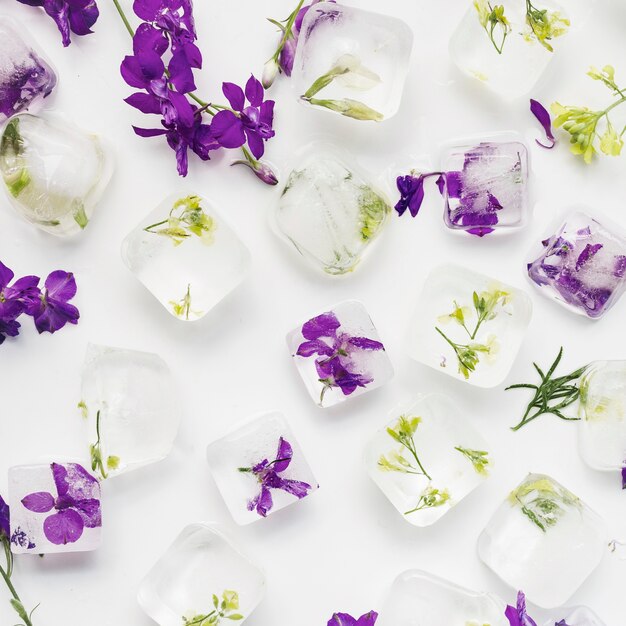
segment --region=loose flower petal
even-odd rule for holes
[[[536,139],[536,143],[543,148],[550,149],[554,148],[556,141],[552,129],[552,122],[550,114],[546,108],[539,102],[531,98],[530,103],[530,109],[532,113],[536,118],[544,129],[546,136],[551,145],[547,145]]]
[[[26,496],[21,502],[25,508],[33,512],[42,513],[48,512],[54,508],[55,500],[51,493],[43,492],[37,492]]]

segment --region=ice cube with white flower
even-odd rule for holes
[[[580,419],[578,436],[580,453],[584,461],[592,468],[604,471],[619,471],[626,466],[626,361],[600,361],[591,363],[586,369],[579,383],[580,395],[579,415]]]
[[[394,17],[350,6],[328,2],[313,4],[306,15],[300,30],[291,81],[293,88],[300,100],[316,107],[336,112],[353,119],[379,121],[392,117],[398,111],[408,71],[413,41],[412,31],[404,21]]]
[[[31,42],[29,37],[24,28],[3,15],[0,19],[0,124],[13,115],[28,110],[34,113],[42,107],[44,99],[50,95],[57,83],[57,76],[49,62]]]
[[[289,424],[283,415],[277,412],[268,412],[248,419],[235,425],[231,431],[211,443],[207,449],[207,459],[212,475],[226,505],[236,523],[245,525],[266,517],[307,497],[318,488],[318,483]]]
[[[274,230],[278,236],[316,268],[329,275],[343,275],[354,270],[379,236],[387,224],[391,209],[388,199],[368,180],[368,176],[333,150],[315,147],[310,149],[292,170],[272,216]]]
[[[450,265],[439,266],[429,274],[418,298],[416,310],[411,320],[407,340],[407,349],[411,357],[424,364],[458,379],[480,387],[493,387],[500,384],[507,376],[517,355],[531,318],[532,304],[526,293],[512,286],[460,266]]]
[[[13,466],[8,471],[10,519],[10,550],[16,554],[41,554],[91,551],[97,549],[101,543],[102,517],[100,484],[97,478],[79,463],[59,461],[46,464]]]
[[[418,570],[409,570],[400,574],[395,580],[379,614],[377,626],[510,626],[505,616],[506,605],[504,601],[492,594],[470,590],[426,572]]]
[[[369,475],[406,521],[417,526],[427,526],[435,523],[488,478],[493,462],[487,442],[465,417],[457,405],[446,396],[439,394],[430,394],[418,398],[408,406],[395,410],[390,421],[369,442],[366,452],[366,462]]]
[[[567,11],[553,0],[501,0],[492,3],[487,0],[477,0],[468,3],[468,8],[452,36],[449,47],[452,60],[463,73],[484,83],[491,89],[508,99],[520,97],[530,92],[545,72],[554,55],[569,32],[572,22]]]
[[[56,117],[39,117],[23,113],[11,118],[4,128],[0,143],[0,171],[9,200],[19,214],[42,230],[55,235],[64,236],[79,233],[87,226],[112,174],[112,160],[101,140],[95,135],[86,132]]]
[[[225,221],[209,200],[197,195],[174,195],[167,198],[152,211],[127,235],[122,244],[122,258],[127,266],[170,314],[182,321],[193,321],[202,318],[244,280],[250,268],[250,253],[231,227]]]
[[[604,521],[579,498],[551,477],[541,474],[529,474],[510,494],[503,504],[498,508],[479,537],[478,550],[480,558],[494,573],[515,590],[523,589],[529,601],[543,608],[557,607],[568,601],[574,593],[600,563],[607,546],[607,533]]]
[[[552,616],[543,626],[607,626],[590,608],[581,606],[568,609],[561,608],[552,612]]]
[[[180,404],[172,374],[166,363],[156,354],[89,344],[82,373],[81,396],[79,407],[84,421],[92,468],[102,479],[142,467],[163,459],[171,452],[180,424]]]
[[[574,312],[595,319],[602,317],[619,299],[626,290],[626,235],[616,226],[609,227],[585,213],[575,212],[568,215],[555,234],[542,241],[542,252],[528,264],[528,276],[542,292]]]
[[[138,592],[138,602],[145,613],[160,626],[196,626],[227,623],[244,623],[265,596],[265,578],[262,571],[213,525],[197,523],[187,526],[152,568],[141,583]]]
[[[377,388],[388,382],[394,375],[393,367],[370,316],[361,302],[351,300],[337,304],[329,310],[309,319],[287,334],[287,343],[297,369],[312,399],[321,407],[329,407]]]

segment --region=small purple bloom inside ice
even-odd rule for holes
[[[505,615],[509,621],[510,626],[537,626],[536,622],[527,614],[525,594],[521,591],[519,591],[517,597],[517,602],[516,607],[508,605],[505,612]]]

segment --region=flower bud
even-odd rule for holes
[[[275,59],[271,57],[271,59],[267,61],[264,67],[262,78],[262,83],[264,88],[267,89],[272,85],[278,74],[279,70],[279,66]]]
[[[249,167],[260,180],[269,185],[275,185],[278,183],[278,179],[271,167],[267,164],[257,160],[242,160],[235,160],[230,166],[240,164]]]

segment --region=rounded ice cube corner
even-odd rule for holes
[[[202,318],[231,292],[241,284],[249,272],[251,261],[250,252],[210,200],[195,194],[176,193],[169,196],[147,215],[124,239],[121,246],[121,255],[125,265],[171,315],[184,322],[192,322]]]
[[[152,568],[140,584],[136,598],[144,613],[161,626],[194,626],[212,615],[216,615],[230,623],[244,623],[265,596],[265,575],[226,535],[217,524],[196,523],[187,526]]]
[[[487,276],[454,264],[445,264],[434,269],[428,276],[417,300],[417,305],[407,333],[407,353],[414,359],[436,370],[462,381],[479,387],[490,388],[500,385],[506,378],[517,356],[532,316],[532,303],[528,295],[522,290]]]
[[[557,229],[551,232],[531,251],[527,265],[528,279],[544,294],[575,313],[593,319],[600,319],[616,304],[626,290],[626,234],[622,228],[603,217],[593,217],[589,212],[577,210],[568,213]]]
[[[290,83],[300,103],[360,121],[382,121],[395,115],[399,109],[408,72],[413,42],[413,31],[404,21],[394,17],[336,3],[321,2],[308,11],[301,25]]]
[[[392,412],[390,421],[371,438],[365,450],[365,464],[370,477],[404,519],[413,526],[426,527],[435,523],[490,477],[493,461],[488,443],[463,415],[458,406],[443,394],[428,394],[416,398],[410,405],[398,407]]]
[[[109,144],[100,137],[82,130],[58,115],[35,116],[28,113],[20,113],[10,119],[4,127],[0,141],[0,174],[7,197],[17,213],[43,231],[58,236],[69,236],[78,234],[87,227],[113,173],[113,160]]]
[[[349,300],[340,303],[308,319],[287,334],[286,341],[295,366],[309,394],[318,407],[327,408],[359,396],[384,385],[394,376],[394,369],[376,328],[365,307],[359,300]]]

